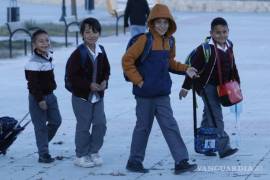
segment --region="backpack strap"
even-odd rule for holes
[[[103,55],[106,56],[107,56],[104,48],[102,45],[99,45],[99,46],[101,50]]]
[[[143,52],[141,55],[140,60],[140,62],[142,62],[146,59],[150,52],[152,48],[153,37],[151,33],[150,32],[146,32],[148,33],[145,33],[147,41],[146,39],[146,41]]]
[[[208,63],[209,60],[211,55],[211,48],[208,42],[204,42],[206,43],[202,43],[202,44],[204,55],[205,62]]]
[[[175,39],[172,35],[169,39],[169,43],[170,49],[174,48],[175,43]]]
[[[227,40],[229,43],[232,48],[233,46],[233,44],[231,40],[227,39]]]
[[[82,68],[87,60],[87,57],[89,52],[86,46],[84,45],[86,44],[81,43],[83,44],[80,44],[78,48],[79,48],[81,59],[80,57],[81,64]]]
[[[190,66],[192,66],[192,62],[191,61],[193,56],[195,55],[197,48],[191,51],[191,52],[187,57],[185,61],[185,65],[186,64]]]

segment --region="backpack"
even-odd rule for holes
[[[205,41],[205,42],[200,45],[203,47],[204,57],[205,62],[208,63],[209,59],[211,55],[211,48],[209,43],[209,39],[207,37]],[[185,65],[186,64],[190,66],[192,66],[193,62],[193,58],[197,50],[197,48],[193,49],[187,57],[185,61]]]
[[[12,117],[4,116],[6,117],[0,117],[0,141],[4,140],[4,138],[8,133],[12,131],[14,127],[18,122],[17,120]]]
[[[85,64],[87,60],[87,56],[90,56],[89,51],[85,45],[84,44],[80,44],[82,45],[79,45],[78,50],[79,48],[81,58],[80,59],[81,66],[84,68],[85,72],[88,70],[85,68]],[[72,85],[68,76],[68,73],[67,73],[69,65],[70,65],[70,61],[71,61],[69,58],[66,64],[65,73],[64,82],[65,80],[65,87],[68,91],[72,93]],[[106,53],[104,47],[101,45],[99,45],[99,46],[101,50],[103,55],[106,56]]]
[[[152,47],[153,37],[151,33],[149,32],[145,33],[141,33],[134,36],[130,39],[127,45],[126,50],[127,51],[137,40],[140,36],[145,35],[147,39],[142,53],[135,61],[135,66],[137,67],[146,59],[150,52]],[[173,48],[175,43],[175,40],[173,36],[171,36],[169,40],[169,44],[170,48]],[[130,82],[130,79],[126,76],[124,72],[123,71],[124,79],[128,82]]]

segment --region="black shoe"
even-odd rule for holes
[[[143,173],[148,173],[149,171],[149,170],[144,168],[142,163],[138,162],[134,162],[128,161],[127,166],[126,164],[126,169],[132,172]]]
[[[40,155],[38,161],[40,163],[50,163],[54,162],[54,160],[56,159],[52,158],[50,154],[46,153],[47,154]]]
[[[235,154],[238,150],[239,149],[235,148],[233,149],[229,149],[223,153],[219,155],[220,158],[224,158],[231,155]]]
[[[216,156],[218,155],[214,152],[208,151],[209,152],[205,152],[204,155],[207,156]]]
[[[189,164],[188,160],[183,160],[179,162],[180,163],[175,164],[175,174],[179,174],[190,171],[195,171],[193,170],[197,169],[197,164]]]

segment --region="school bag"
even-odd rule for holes
[[[13,143],[17,138],[17,137],[25,128],[31,121],[31,119],[27,121],[23,126],[22,123],[26,118],[28,116],[29,112],[27,112],[25,116],[19,121],[18,122],[15,118],[7,116],[1,117],[0,118],[0,156],[1,154],[5,155],[8,149]]]
[[[85,64],[87,60],[87,56],[92,56],[88,53],[90,53],[88,49],[85,44],[80,44],[78,47],[80,53],[81,59],[80,57],[80,62],[82,67],[85,68]],[[68,75],[67,71],[70,64],[70,60],[69,58],[66,64],[64,80],[65,82],[65,87],[68,91],[72,93],[72,85],[68,76]],[[99,46],[101,50],[103,55],[106,56],[106,53],[104,47],[101,45],[99,45]],[[86,73],[87,70],[88,69],[84,69]]]
[[[135,61],[135,66],[137,67],[146,59],[150,52],[152,48],[153,38],[152,34],[149,32],[145,33],[141,33],[134,36],[130,39],[127,45],[126,50],[127,51],[137,40],[140,36],[145,35],[147,39],[142,53]],[[175,41],[174,37],[172,35],[169,39],[169,43],[170,49],[174,47]],[[130,82],[130,80],[123,71],[124,79],[128,82]]]
[[[193,97],[193,112],[194,132],[194,148],[196,153],[204,154],[210,152],[216,152],[218,151],[219,143],[219,139],[221,138],[218,133],[217,125],[214,117],[212,109],[210,106],[210,104],[207,96],[203,88],[202,92],[205,97],[206,101],[206,106],[208,107],[210,114],[211,119],[214,126],[215,127],[203,127],[197,128],[197,110],[196,112],[197,105],[196,94],[194,86],[194,81],[193,83],[192,91]]]
[[[211,55],[211,48],[209,42],[209,37],[208,37],[204,40],[206,41],[201,44],[201,45],[203,49],[204,55],[204,59],[207,64]],[[193,62],[193,58],[197,50],[197,48],[196,48],[192,50],[187,57],[185,61],[185,64],[190,65],[188,66],[192,66]]]

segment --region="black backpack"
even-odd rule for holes
[[[135,64],[136,67],[140,64],[146,59],[150,52],[152,47],[153,37],[151,33],[149,32],[145,33],[141,33],[134,36],[130,39],[127,45],[126,50],[126,51],[136,42],[139,37],[145,34],[147,38],[146,45],[145,43],[144,49],[141,55],[136,59]],[[174,41],[175,43],[174,37],[171,36],[169,40],[170,49],[171,48],[174,46]],[[123,71],[124,79],[129,82],[130,82],[130,80]]]
[[[6,117],[0,117],[0,141],[3,140],[6,135],[13,130],[13,129],[18,122],[17,120],[12,117],[4,116]]]
[[[89,51],[85,44],[80,44],[78,48],[80,52],[80,57],[81,55],[80,62],[82,67],[85,67],[85,64],[87,60],[87,56],[90,56]],[[67,73],[69,65],[70,65],[70,60],[69,58],[66,64],[65,73],[64,82],[65,80],[65,87],[68,91],[72,93],[72,85],[68,76],[68,73]],[[101,45],[99,45],[99,46],[101,50],[103,55],[106,56],[106,53],[104,47]],[[87,71],[86,68],[85,71]]]

